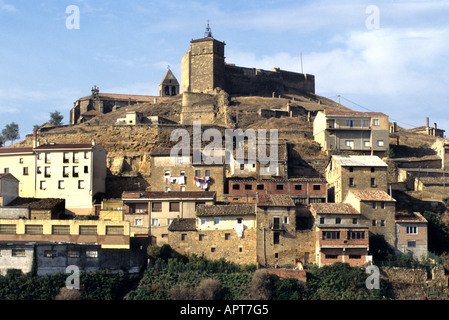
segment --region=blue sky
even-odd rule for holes
[[[240,66],[270,69],[274,67],[301,73],[301,53],[304,72],[314,74],[316,78],[316,93],[337,100],[340,94],[342,103],[353,109],[363,111],[369,110],[383,112],[406,128],[423,125],[427,116],[449,133],[449,118],[446,113],[449,103],[449,1],[340,1],[322,0],[314,1],[264,0],[226,1],[104,0],[44,0],[40,1],[18,0],[0,0],[0,129],[13,121],[19,124],[22,139],[31,132],[33,125],[48,121],[50,112],[57,110],[63,114],[65,125],[69,120],[69,111],[76,99],[90,94],[91,87],[98,85],[100,92],[157,95],[159,84],[169,65],[180,82],[181,78],[181,58],[187,50],[192,39],[203,37],[208,19],[215,38],[226,42],[226,61]],[[66,28],[66,7],[76,5],[80,12],[80,29]],[[373,29],[367,22],[379,22]],[[371,8],[377,8],[378,16]]]

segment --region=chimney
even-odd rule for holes
[[[92,146],[95,146],[96,144],[96,143],[95,139],[92,139]]]
[[[35,128],[33,131],[33,148],[35,148],[39,146],[40,145],[39,143],[37,130]]]
[[[426,117],[426,127],[429,127],[429,117]]]

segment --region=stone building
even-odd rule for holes
[[[396,216],[396,237],[395,248],[397,254],[408,254],[417,259],[427,258],[428,248],[428,242],[427,221],[418,211],[411,214],[402,214],[398,213]]]
[[[430,126],[429,119],[427,116],[426,120],[426,124],[425,126],[421,126],[410,129],[408,129],[408,131],[421,134],[424,134],[436,137],[443,138],[445,137],[445,130],[442,129],[437,127],[437,122],[436,124],[435,122],[433,126]]]
[[[186,191],[185,192],[175,191],[166,192],[162,191],[151,191],[149,192],[126,192],[122,194],[124,220],[129,221],[131,228],[131,235],[135,237],[151,237],[152,244],[162,245],[168,243],[168,229],[171,223],[176,219],[184,219],[195,218],[195,211],[197,206],[201,204],[206,204],[210,205],[216,202],[216,193],[212,192],[196,191],[192,192]]]
[[[388,116],[379,112],[334,111],[319,111],[316,116],[313,123],[313,130],[314,140],[320,144],[324,150],[329,153],[348,152],[352,152],[356,151],[361,153],[382,156],[384,155],[389,146],[389,128],[390,128]]]
[[[333,199],[336,202],[343,202],[349,190],[376,190],[387,191],[388,187],[388,181],[387,177],[388,165],[377,156],[359,156],[355,155],[343,156],[339,156],[333,155],[325,171],[325,177],[329,185],[329,199]]]
[[[174,96],[179,94],[180,92],[180,86],[178,81],[170,69],[168,69],[168,70],[164,77],[159,86],[159,96],[163,97],[168,96]]]
[[[271,96],[274,92],[278,94],[287,93],[309,92],[314,93],[315,89],[315,79],[313,75],[297,73],[274,68],[270,71],[252,68],[240,67],[225,62],[225,42],[219,41],[213,38],[209,26],[203,38],[192,40],[189,49],[182,59],[182,92],[197,92],[210,93],[215,89],[219,87],[231,95],[267,95]]]
[[[218,200],[223,199],[225,179],[225,167],[224,160],[216,164],[207,164],[203,161],[194,164],[193,149],[190,149],[189,154],[185,156],[181,154],[177,157],[171,157],[171,148],[156,148],[151,154],[151,191],[209,191],[216,192]]]
[[[316,232],[316,257],[317,265],[321,266],[339,262],[348,263],[352,266],[359,266],[367,264],[370,260],[370,256],[368,256],[369,244],[369,238],[368,227],[361,217],[361,213],[351,205],[346,203],[315,203],[310,205],[310,210],[315,218]]]

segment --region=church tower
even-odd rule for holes
[[[159,96],[163,97],[172,96],[179,94],[179,84],[176,78],[170,69],[168,69],[168,70],[159,86]]]
[[[225,60],[224,51],[225,43],[214,39],[208,23],[204,37],[199,39],[193,40],[187,52],[182,59],[182,92],[198,92],[207,93],[212,91],[218,87],[224,88],[224,72]]]

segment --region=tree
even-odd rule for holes
[[[4,129],[2,131],[2,136],[3,136],[5,141],[11,141],[11,143],[20,138],[19,131],[19,125],[13,122],[10,124],[6,125]]]
[[[3,147],[5,143],[6,140],[5,139],[3,135],[0,135],[0,147]]]
[[[59,111],[55,111],[50,113],[50,118],[49,123],[56,126],[60,126],[62,125],[62,121],[64,117],[63,116]]]

